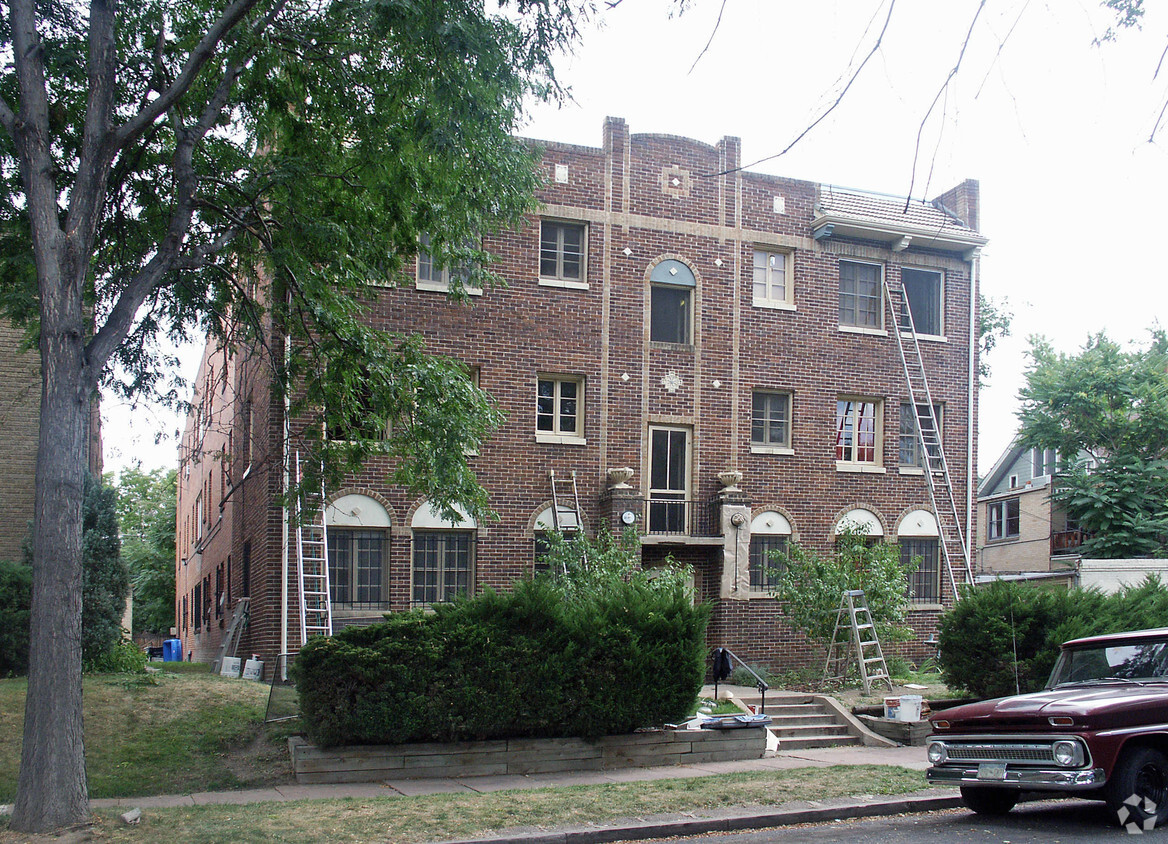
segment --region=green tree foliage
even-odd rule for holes
[[[128,568],[133,589],[133,633],[167,634],[174,623],[176,500],[176,469],[143,471],[139,466],[122,470],[117,479],[117,506],[122,545],[122,557]]]
[[[865,532],[846,525],[838,534],[834,551],[824,553],[792,543],[786,552],[773,552],[774,563],[782,575],[774,595],[781,603],[781,612],[792,625],[805,632],[809,638],[826,646],[831,642],[843,593],[850,590],[863,589],[880,639],[887,641],[902,641],[912,636],[912,630],[906,624],[908,604],[907,579],[916,566],[902,564],[898,546],[880,542],[871,542]]]
[[[613,535],[607,525],[603,524],[594,539],[581,532],[566,535],[552,530],[547,535],[549,549],[540,560],[549,567],[544,576],[570,597],[576,594],[593,594],[632,586],[638,589],[692,589],[693,572],[691,567],[677,565],[670,557],[664,565],[647,570],[641,568],[640,542],[637,532],[630,528],[618,536]]]
[[[1067,470],[1052,495],[1088,535],[1082,551],[1088,557],[1115,558],[1163,555],[1168,547],[1168,335],[1157,328],[1146,347],[1128,351],[1101,333],[1092,337],[1076,355],[1057,353],[1044,338],[1032,338],[1026,384],[1020,392],[1021,445],[1056,449],[1063,459],[1089,455],[1095,467],[1080,462]]]
[[[29,615],[31,602],[32,574],[31,566],[24,562],[0,561],[0,677],[24,673],[28,666],[29,636]]]
[[[1063,642],[1080,637],[1168,626],[1168,588],[1152,575],[1140,584],[1106,595],[1094,589],[1045,589],[1026,584],[999,581],[966,593],[963,599],[941,617],[939,624],[940,659],[946,683],[978,697],[996,697],[1039,690],[1046,684]]]
[[[518,583],[512,593],[492,593],[435,606],[433,612],[393,613],[384,623],[366,628],[347,628],[331,638],[314,638],[300,650],[293,668],[306,732],[314,741],[325,745],[565,736],[598,737],[681,720],[691,711],[705,675],[707,608],[693,604],[689,589],[679,582],[668,588],[635,579],[607,581],[601,590],[566,592],[548,577]]]
[[[456,502],[478,517],[490,509],[465,457],[501,417],[458,364],[427,356],[420,340],[378,332],[361,318],[373,285],[396,285],[426,232],[437,265],[465,267],[466,282],[483,285],[494,279],[481,236],[518,221],[534,204],[536,150],[514,137],[526,98],[559,95],[550,58],[573,39],[587,0],[408,0],[147,0],[133,3],[9,0],[0,19],[0,45],[8,59],[0,70],[0,307],[38,338],[45,376],[38,452],[31,660],[20,781],[10,827],[34,833],[87,818],[80,696],[82,489],[90,398],[102,383],[131,397],[150,390],[173,394],[170,342],[198,325],[266,349],[278,383],[300,415],[343,425],[357,405],[393,423],[391,441],[326,450],[316,438],[296,445],[335,477],[377,447],[397,457],[393,480],[452,514]],[[273,325],[293,343],[268,343]]]
[[[1003,298],[1000,302],[979,294],[978,326],[979,332],[979,382],[983,387],[988,383],[991,373],[987,358],[1001,339],[1010,336],[1013,314],[1009,307],[1009,299]]]
[[[113,651],[123,639],[122,621],[129,592],[129,573],[120,553],[116,489],[103,484],[100,479],[87,475],[85,485],[83,557],[84,561],[84,590],[82,624],[82,656],[86,666],[95,667]]]

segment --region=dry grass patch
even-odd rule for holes
[[[166,840],[211,844],[227,840],[235,842],[345,842],[390,841],[401,844],[470,837],[507,830],[601,823],[675,813],[701,814],[727,808],[773,806],[794,801],[848,796],[909,793],[926,787],[922,772],[884,766],[837,766],[681,779],[498,792],[489,794],[440,794],[415,797],[302,801],[235,806],[214,806],[144,811],[140,825],[131,828],[120,824],[115,811],[102,812],[92,832],[95,840],[115,842],[150,842]],[[0,840],[15,840],[0,834]]]

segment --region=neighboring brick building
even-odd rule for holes
[[[0,522],[0,560],[22,560],[24,552],[23,547],[29,535],[34,513],[36,467],[39,432],[39,417],[41,393],[41,372],[38,350],[23,348],[24,331],[6,322],[0,322],[0,464],[5,470],[0,476],[0,504],[4,517]],[[103,466],[101,446],[99,404],[94,400],[90,428],[88,469],[92,473],[100,476]]]
[[[912,584],[917,641],[906,652],[923,657],[939,611],[953,596],[941,563],[905,378],[881,281],[904,286],[914,316],[966,537],[971,536],[976,420],[976,342],[978,185],[970,180],[928,204],[741,171],[740,141],[727,137],[714,146],[668,135],[630,135],[623,120],[608,119],[602,148],[546,143],[543,206],[522,228],[486,237],[507,285],[456,304],[443,297],[444,275],[421,256],[414,287],[380,291],[369,318],[380,328],[424,334],[429,350],[464,360],[507,415],[507,421],[470,461],[502,520],[489,525],[443,522],[428,505],[385,483],[386,465],[377,460],[330,497],[329,522],[334,613],[338,623],[429,603],[461,589],[504,588],[532,573],[541,532],[551,526],[550,474],[575,475],[586,528],[629,521],[640,530],[646,566],[670,556],[694,566],[697,594],[713,606],[709,639],[752,661],[782,667],[822,660],[782,623],[759,562],[765,551],[790,540],[830,548],[836,528],[849,517],[928,561]],[[227,596],[251,596],[250,624],[241,649],[271,658],[286,640],[290,651],[299,646],[295,579],[281,580],[287,537],[283,511],[273,503],[281,488],[282,406],[272,397],[267,359],[237,354],[221,396],[234,420],[229,473],[222,491],[212,471],[182,489],[179,502],[179,611],[223,571]],[[205,535],[200,576],[183,579],[183,559],[193,566],[191,524],[215,519],[223,491],[233,516],[231,548],[209,556],[210,535]],[[207,641],[195,639],[195,659],[209,658]],[[293,541],[287,567],[295,573]]]

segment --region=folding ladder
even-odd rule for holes
[[[865,695],[871,694],[871,687],[874,682],[884,682],[891,691],[892,684],[865,595],[864,590],[850,590],[843,593],[824,670],[823,681],[844,679],[850,663],[849,654],[854,650]]]

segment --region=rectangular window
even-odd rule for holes
[[[987,539],[991,541],[1018,537],[1020,533],[1020,499],[1013,498],[989,503],[987,509]]]
[[[880,463],[880,427],[882,412],[882,402],[876,399],[858,398],[845,398],[837,401],[836,427],[837,431],[836,450],[836,460],[844,463],[867,464],[875,465]]]
[[[537,436],[544,435],[573,438],[583,438],[583,380],[578,378],[568,378],[556,376],[539,376],[537,380],[536,421]]]
[[[787,537],[783,535],[754,534],[750,539],[749,562],[750,592],[769,593],[778,587],[782,575],[781,564],[770,555],[775,552],[785,552],[787,548]]]
[[[688,345],[692,343],[691,336],[693,288],[654,284],[651,287],[651,310],[650,337],[651,341]]]
[[[881,282],[882,267],[878,265],[848,261],[841,261],[839,267],[839,324],[845,326],[879,330],[883,327],[883,300]]]
[[[461,280],[465,286],[466,276],[464,271],[456,267],[452,275],[451,270],[436,263],[429,249],[430,243],[430,234],[422,233],[419,237],[416,284],[417,289],[444,292],[449,291],[452,278]],[[471,295],[481,295],[483,289],[476,287],[464,286],[464,291]]]
[[[1046,475],[1053,475],[1057,467],[1057,454],[1055,450],[1049,449],[1034,448],[1031,455],[1032,459],[1032,477],[1036,478]]]
[[[184,632],[189,630],[188,615],[188,598],[185,594],[182,599],[182,628]]]
[[[201,613],[202,601],[202,585],[201,581],[194,586],[192,597],[191,607],[193,618],[193,628],[196,633],[201,630],[202,612]]]
[[[762,248],[756,248],[753,253],[753,267],[752,286],[753,304],[757,307],[786,307],[792,302],[792,288],[789,277],[790,255],[785,252]]]
[[[360,609],[377,609],[385,607],[389,600],[386,584],[386,534],[384,530],[358,530],[343,528],[331,528],[328,533],[328,554],[331,601],[338,607]]]
[[[542,220],[540,234],[540,279],[579,284],[585,282],[585,259],[586,231],[585,224],[556,221]]]
[[[943,274],[939,271],[904,268],[900,269],[906,307],[900,315],[900,325],[906,329],[909,325],[909,313],[911,313],[913,327],[917,334],[939,336],[943,336]]]
[[[244,469],[251,465],[252,453],[252,442],[253,408],[250,396],[243,404],[242,421],[241,426],[242,430],[241,445],[241,467]]]
[[[903,401],[900,407],[900,423],[899,464],[903,467],[926,468],[925,456],[926,452],[936,468],[940,468],[940,428],[942,413],[941,405],[935,404],[933,408],[934,416],[930,417],[927,404],[915,405]],[[922,450],[921,439],[918,435],[918,422],[923,430],[926,449]],[[932,426],[935,418],[937,427]]]
[[[902,563],[907,564],[915,560],[917,569],[908,576],[909,597],[913,603],[940,604],[940,571],[939,546],[937,538],[900,538],[899,544]]]
[[[752,398],[752,416],[751,445],[791,448],[791,397],[789,393],[755,392]]]
[[[435,603],[449,601],[461,594],[471,594],[473,589],[474,536],[470,531],[428,531],[416,530],[414,534],[412,600],[413,606],[424,606]]]

